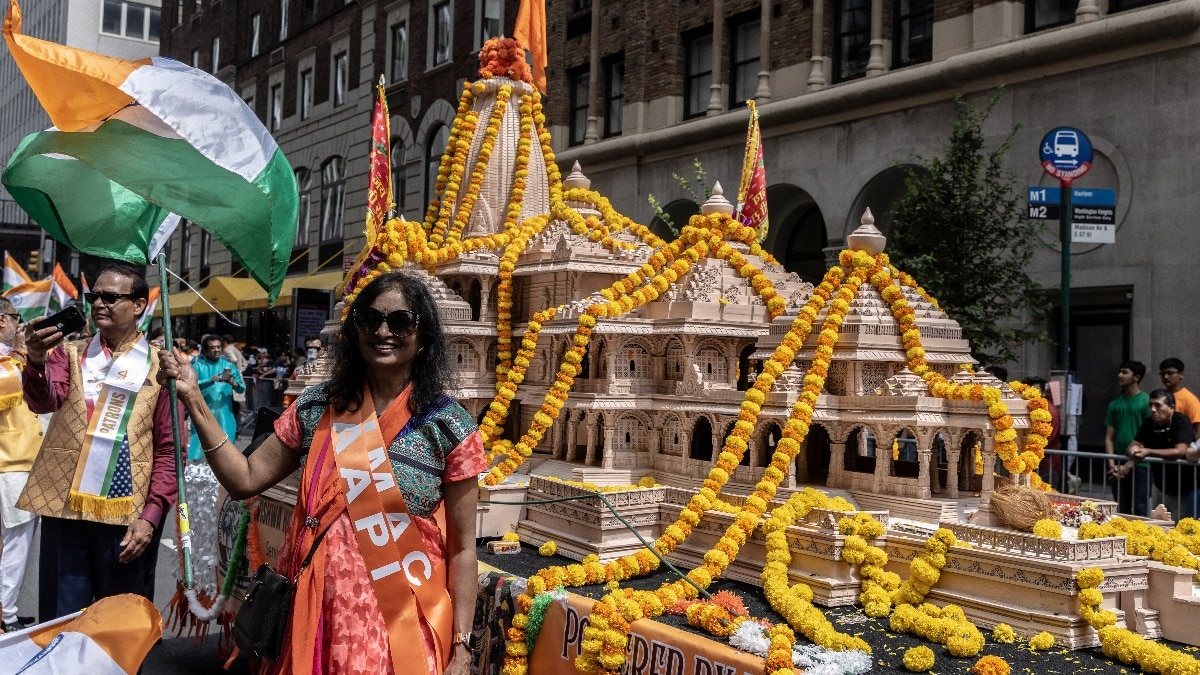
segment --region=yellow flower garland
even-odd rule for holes
[[[1173,675],[1200,672],[1200,661],[1190,655],[1171,649],[1165,645],[1150,641],[1128,629],[1116,627],[1116,613],[1099,609],[1103,596],[1097,589],[1104,579],[1103,571],[1097,568],[1085,568],[1077,574],[1076,581],[1080,588],[1079,599],[1081,617],[1098,632],[1103,653],[1108,657],[1129,665],[1136,665],[1146,672],[1156,672]]]
[[[1190,518],[1181,519],[1175,527],[1167,531],[1141,521],[1133,521],[1120,517],[1113,517],[1103,524],[1085,523],[1080,527],[1078,535],[1080,541],[1102,537],[1122,536],[1126,537],[1126,554],[1148,557],[1168,565],[1187,568],[1200,572],[1200,560],[1195,553],[1200,553],[1200,521]]]

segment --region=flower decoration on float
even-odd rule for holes
[[[1029,640],[1030,649],[1034,651],[1043,651],[1051,649],[1054,645],[1054,637],[1048,631],[1042,631]]]
[[[902,659],[902,663],[905,669],[911,672],[926,672],[932,669],[935,662],[935,656],[933,652],[930,648],[923,646],[908,648],[904,654]]]
[[[1011,671],[1011,666],[1003,658],[993,655],[985,655],[978,660],[971,668],[971,675],[1010,675]]]

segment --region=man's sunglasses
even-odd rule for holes
[[[127,293],[105,292],[88,292],[83,294],[88,303],[95,304],[98,300],[102,300],[107,305],[113,305],[123,299],[128,299],[132,300],[136,298],[135,294]]]
[[[415,332],[419,323],[419,314],[409,310],[399,310],[386,314],[370,307],[354,308],[353,315],[354,324],[360,332],[367,335],[376,333],[381,324],[386,321],[391,333],[398,337],[409,337]]]

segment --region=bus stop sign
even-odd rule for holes
[[[1093,157],[1093,149],[1089,139],[1082,131],[1071,127],[1057,127],[1048,132],[1042,140],[1040,151],[1041,163],[1046,173],[1060,181],[1064,187],[1070,186],[1073,181],[1087,173],[1091,168]]]

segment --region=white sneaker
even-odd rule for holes
[[[1078,494],[1082,481],[1081,477],[1075,474],[1068,474],[1068,493],[1073,495]]]

